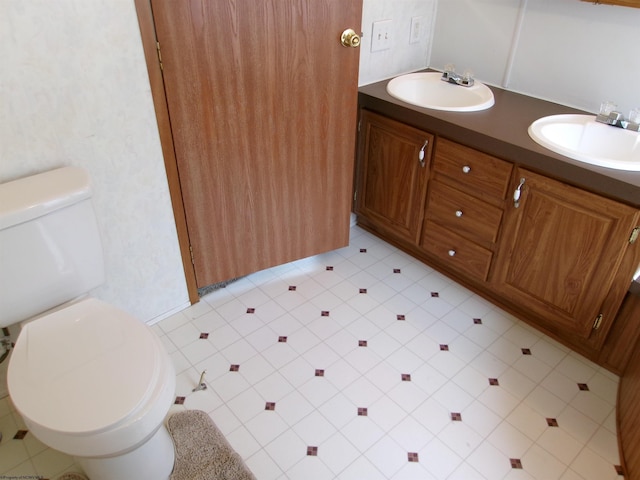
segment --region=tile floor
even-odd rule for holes
[[[618,378],[572,352],[417,261],[355,226],[349,247],[254,274],[203,297],[203,301],[153,326],[174,360],[177,373],[176,403],[171,410],[200,409],[208,412],[259,480],[305,479],[377,480],[482,479],[595,480],[622,479],[615,468],[619,463],[614,412]],[[6,436],[0,445],[0,478],[50,478],[74,467],[72,459],[46,448],[27,433],[23,440],[12,439],[13,432],[24,428],[7,399],[0,401],[0,427]],[[205,369],[208,390],[191,392]]]

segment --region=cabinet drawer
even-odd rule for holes
[[[440,182],[434,181],[430,187],[427,213],[429,218],[465,237],[489,243],[495,243],[501,222],[503,213],[502,209],[498,208]]]
[[[509,183],[512,168],[512,164],[494,157],[445,139],[439,138],[435,151],[433,168],[434,174],[444,176],[449,182],[453,182],[466,188],[477,191],[479,197],[493,197],[501,200],[505,198]]]
[[[426,251],[436,257],[448,266],[465,274],[485,281],[488,275],[493,255],[491,251],[481,247],[466,239],[438,225],[431,221],[426,221],[425,225],[421,247]]]

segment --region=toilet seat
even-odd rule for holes
[[[93,298],[86,298],[67,307],[45,315],[24,325],[16,342],[9,365],[7,381],[10,395],[16,407],[33,433],[43,441],[55,439],[59,449],[73,455],[90,456],[95,452],[101,455],[133,448],[153,434],[161,423],[170,406],[175,386],[175,376],[171,362],[155,334],[142,322],[113,306]]]

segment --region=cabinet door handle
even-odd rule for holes
[[[514,192],[513,199],[515,208],[519,208],[520,204],[520,201],[522,193],[522,189],[524,185],[525,181],[525,177],[522,177],[518,186]]]
[[[463,211],[461,210],[457,210],[455,213],[456,217],[460,218],[461,217],[463,216]]]
[[[452,249],[448,251],[448,255],[451,257],[454,257],[456,255],[456,251]]]
[[[471,167],[467,165],[464,165],[462,168],[463,173],[467,174],[470,173],[471,169]]]
[[[429,141],[427,138],[424,143],[419,152],[418,156],[421,167],[425,167],[426,164],[425,159],[425,150],[428,145]]]

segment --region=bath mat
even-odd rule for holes
[[[171,415],[168,421],[168,429],[173,439],[176,453],[175,465],[170,480],[256,480],[241,458],[232,448],[207,413],[197,410],[188,410]]]
[[[61,476],[57,477],[56,480],[90,480],[83,474],[72,472],[69,473],[66,473]]]

